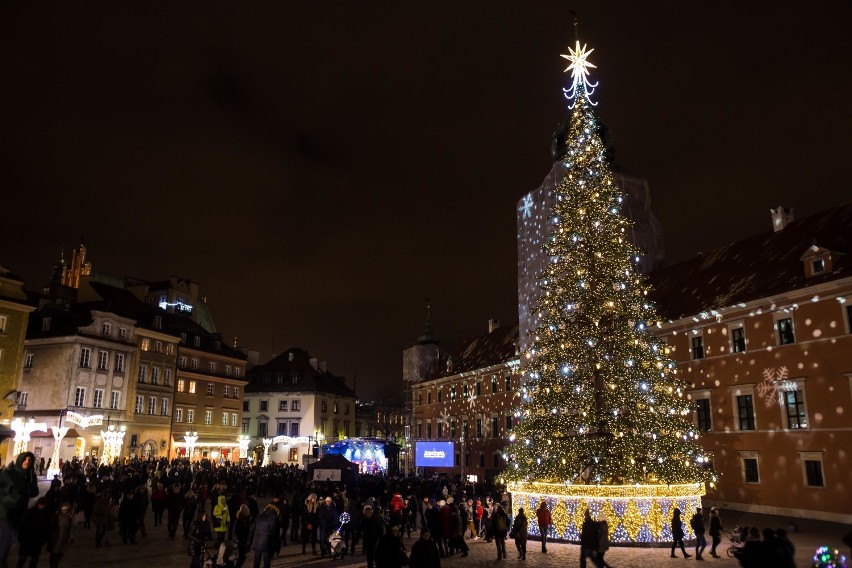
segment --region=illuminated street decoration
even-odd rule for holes
[[[25,451],[30,440],[30,434],[35,431],[47,432],[47,425],[44,423],[36,423],[33,418],[23,421],[19,416],[10,423],[10,428],[15,432],[13,453],[16,458],[21,452]]]
[[[69,430],[68,426],[57,427],[56,425],[51,427],[54,439],[54,448],[50,464],[51,464],[47,471],[47,479],[53,479],[55,475],[62,473],[59,467],[59,455],[61,444],[61,442]]]
[[[797,390],[795,382],[787,380],[789,371],[786,366],[776,369],[764,369],[763,374],[764,380],[756,385],[756,391],[759,397],[763,398],[765,406],[768,408],[782,404],[783,393]]]
[[[182,301],[180,300],[174,302],[170,302],[162,301],[158,303],[159,308],[165,310],[170,307],[174,308],[176,311],[180,312],[191,313],[193,309],[193,306]]]
[[[115,460],[121,457],[121,451],[126,431],[126,426],[122,425],[117,429],[115,425],[109,424],[107,431],[101,431],[101,436],[104,444],[104,448],[102,454],[102,459],[103,463],[110,464]]]
[[[514,418],[518,421],[503,457],[508,462],[504,475],[513,496],[513,507],[534,511],[543,500],[551,511],[554,525],[550,538],[577,541],[585,511],[609,516],[611,541],[618,543],[672,542],[668,520],[675,505],[687,516],[700,504],[705,482],[715,482],[716,474],[707,470],[697,428],[689,419],[693,408],[686,396],[687,386],[651,328],[660,324],[655,308],[646,298],[649,290],[638,269],[639,249],[626,237],[631,223],[622,213],[623,195],[615,183],[589,96],[594,85],[588,80],[590,50],[578,43],[565,58],[571,60],[572,86],[565,91],[573,110],[561,160],[563,171],[556,184],[547,237],[541,244],[541,253],[548,261],[538,279],[540,293],[532,320],[535,326],[522,360],[522,376]]]
[[[267,467],[270,462],[270,447],[273,442],[273,438],[263,438],[262,442],[264,449],[264,457],[262,463],[262,467]]]
[[[248,449],[250,441],[250,437],[247,435],[240,435],[238,438],[238,445],[241,459],[248,459]]]
[[[186,431],[184,437],[185,442],[186,446],[187,457],[191,462],[194,456],[195,446],[199,436],[196,431]]]
[[[84,416],[71,410],[65,412],[65,418],[67,422],[77,425],[84,429],[90,426],[99,426],[103,424],[103,415]]]

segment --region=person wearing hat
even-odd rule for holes
[[[411,568],[440,568],[440,552],[436,543],[432,540],[430,531],[427,526],[422,526],[419,540],[412,546],[409,564]]]
[[[721,558],[716,552],[716,550],[721,541],[721,534],[724,529],[721,523],[718,510],[716,507],[712,507],[710,511],[710,515],[709,519],[710,523],[709,530],[709,534],[712,539],[712,545],[710,555],[715,558]]]

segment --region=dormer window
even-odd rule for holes
[[[817,274],[825,272],[825,260],[821,258],[817,259],[811,261],[812,273]]]
[[[807,249],[800,259],[804,264],[805,276],[808,278],[824,274],[833,271],[832,252],[828,249],[824,248],[814,244]]]

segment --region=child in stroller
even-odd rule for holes
[[[726,552],[727,552],[728,557],[735,558],[738,552],[742,550],[748,533],[748,527],[741,527],[737,525],[733,532],[729,531],[723,531],[727,536],[730,543],[731,543]]]
[[[344,527],[350,520],[350,516],[346,511],[340,515],[339,519],[340,523],[339,527],[334,530],[328,538],[329,549],[332,555],[332,559],[343,558],[346,553],[346,547],[343,532]]]

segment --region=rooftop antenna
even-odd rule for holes
[[[575,41],[579,42],[579,22],[577,14],[574,10],[569,10],[569,14],[571,15],[574,29],[574,37]]]

